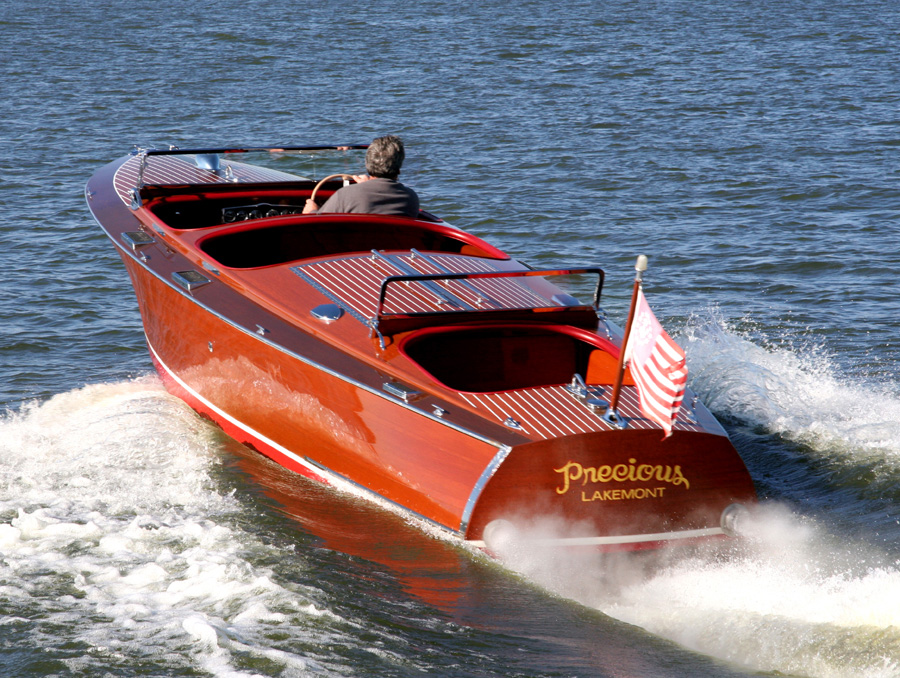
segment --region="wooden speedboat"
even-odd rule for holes
[[[625,372],[616,425],[603,416],[597,404],[616,380],[622,332],[598,307],[604,273],[599,269],[536,271],[477,237],[422,211],[418,218],[349,214],[302,215],[299,210],[314,191],[325,198],[343,185],[341,179],[314,180],[232,159],[243,153],[345,153],[359,146],[274,149],[138,150],[100,169],[86,185],[88,206],[123,258],[134,286],[152,359],[167,388],[239,441],[296,472],[329,484],[348,485],[475,545],[489,547],[492,535],[511,527],[522,532],[539,521],[556,524],[552,543],[630,550],[719,538],[728,533],[740,507],[756,501],[750,475],[718,422],[690,391],[670,437],[663,439],[659,426],[642,416],[633,382]],[[595,288],[593,303],[582,303],[556,285],[567,276],[591,277]]]

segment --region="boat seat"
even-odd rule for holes
[[[618,358],[603,350],[597,349],[590,352],[585,378],[586,384],[611,384],[615,383],[618,369]],[[635,385],[631,377],[630,370],[626,369],[623,381],[623,385]]]

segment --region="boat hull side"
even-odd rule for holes
[[[211,311],[125,253],[123,259],[131,275],[155,364],[168,389],[234,437],[293,470],[318,480],[343,479],[448,530],[461,533],[472,490],[496,456],[501,445],[455,429],[423,411],[378,393],[384,379],[373,369],[364,367],[305,336],[320,356],[331,351],[331,364],[345,360],[352,379],[314,364],[295,351],[288,351],[245,326]],[[369,385],[358,381],[367,370],[372,373]],[[234,304],[249,303],[235,294]]]

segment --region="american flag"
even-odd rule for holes
[[[630,360],[631,373],[639,392],[641,408],[645,416],[660,424],[665,431],[666,437],[671,436],[672,428],[683,398],[687,379],[686,354],[667,334],[656,319],[645,298],[642,289],[639,289],[634,319],[626,349],[626,358]]]

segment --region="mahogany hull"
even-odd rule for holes
[[[375,392],[377,385],[366,387],[268,341],[257,335],[197,306],[194,300],[160,281],[128,257],[126,260],[138,297],[150,351],[159,372],[169,390],[221,426],[228,434],[297,472],[319,480],[342,478],[453,532],[463,532],[466,505],[479,478],[498,453],[501,445],[474,438],[431,418],[416,409],[403,407]],[[350,359],[335,353],[330,362],[337,367]]]
[[[635,549],[724,535],[722,514],[732,504],[752,504],[756,497],[747,469],[718,423],[701,404],[678,422],[671,437],[640,417],[635,388],[627,375],[623,403],[632,426],[620,431],[566,391],[557,370],[540,351],[578,347],[568,358],[576,365],[583,350],[584,376],[602,392],[618,359],[618,346],[608,323],[601,332],[593,312],[566,304],[508,322],[502,299],[518,282],[470,280],[447,288],[465,297],[474,291],[496,305],[473,322],[442,328],[439,314],[416,315],[403,311],[394,325],[397,338],[370,331],[365,322],[380,279],[370,272],[399,263],[400,256],[327,258],[321,253],[339,239],[342,224],[325,218],[289,217],[272,219],[280,244],[307,253],[300,263],[254,251],[255,264],[240,269],[246,243],[255,243],[255,223],[235,228],[204,221],[195,231],[172,227],[158,217],[194,219],[221,187],[233,203],[243,189],[272,200],[278,190],[226,185],[211,175],[202,195],[178,196],[178,187],[145,192],[158,203],[127,205],[127,187],[133,179],[133,162],[125,158],[100,170],[87,185],[90,208],[122,257],[134,287],[152,359],[167,389],[233,437],[295,472],[328,484],[346,484],[481,547],[491,526],[552,524],[557,543]],[[445,226],[384,221],[397,249],[418,229],[428,233],[424,242],[459,249],[432,255],[447,264],[505,273],[520,266],[492,247]],[[345,308],[344,318],[334,325],[316,324],[309,314],[330,300]],[[548,300],[555,289],[538,277],[521,293]],[[489,385],[519,362],[518,383],[504,390]],[[362,219],[352,225],[356,248],[378,221]],[[359,272],[349,289],[363,289],[341,299],[338,284],[350,271]],[[503,345],[499,361],[459,375]],[[303,240],[317,223],[320,229],[315,257]],[[412,248],[401,264],[421,266],[422,255]],[[199,285],[184,284],[184,273],[193,273]],[[291,186],[291,200],[308,188]],[[177,177],[197,174],[178,165]]]

